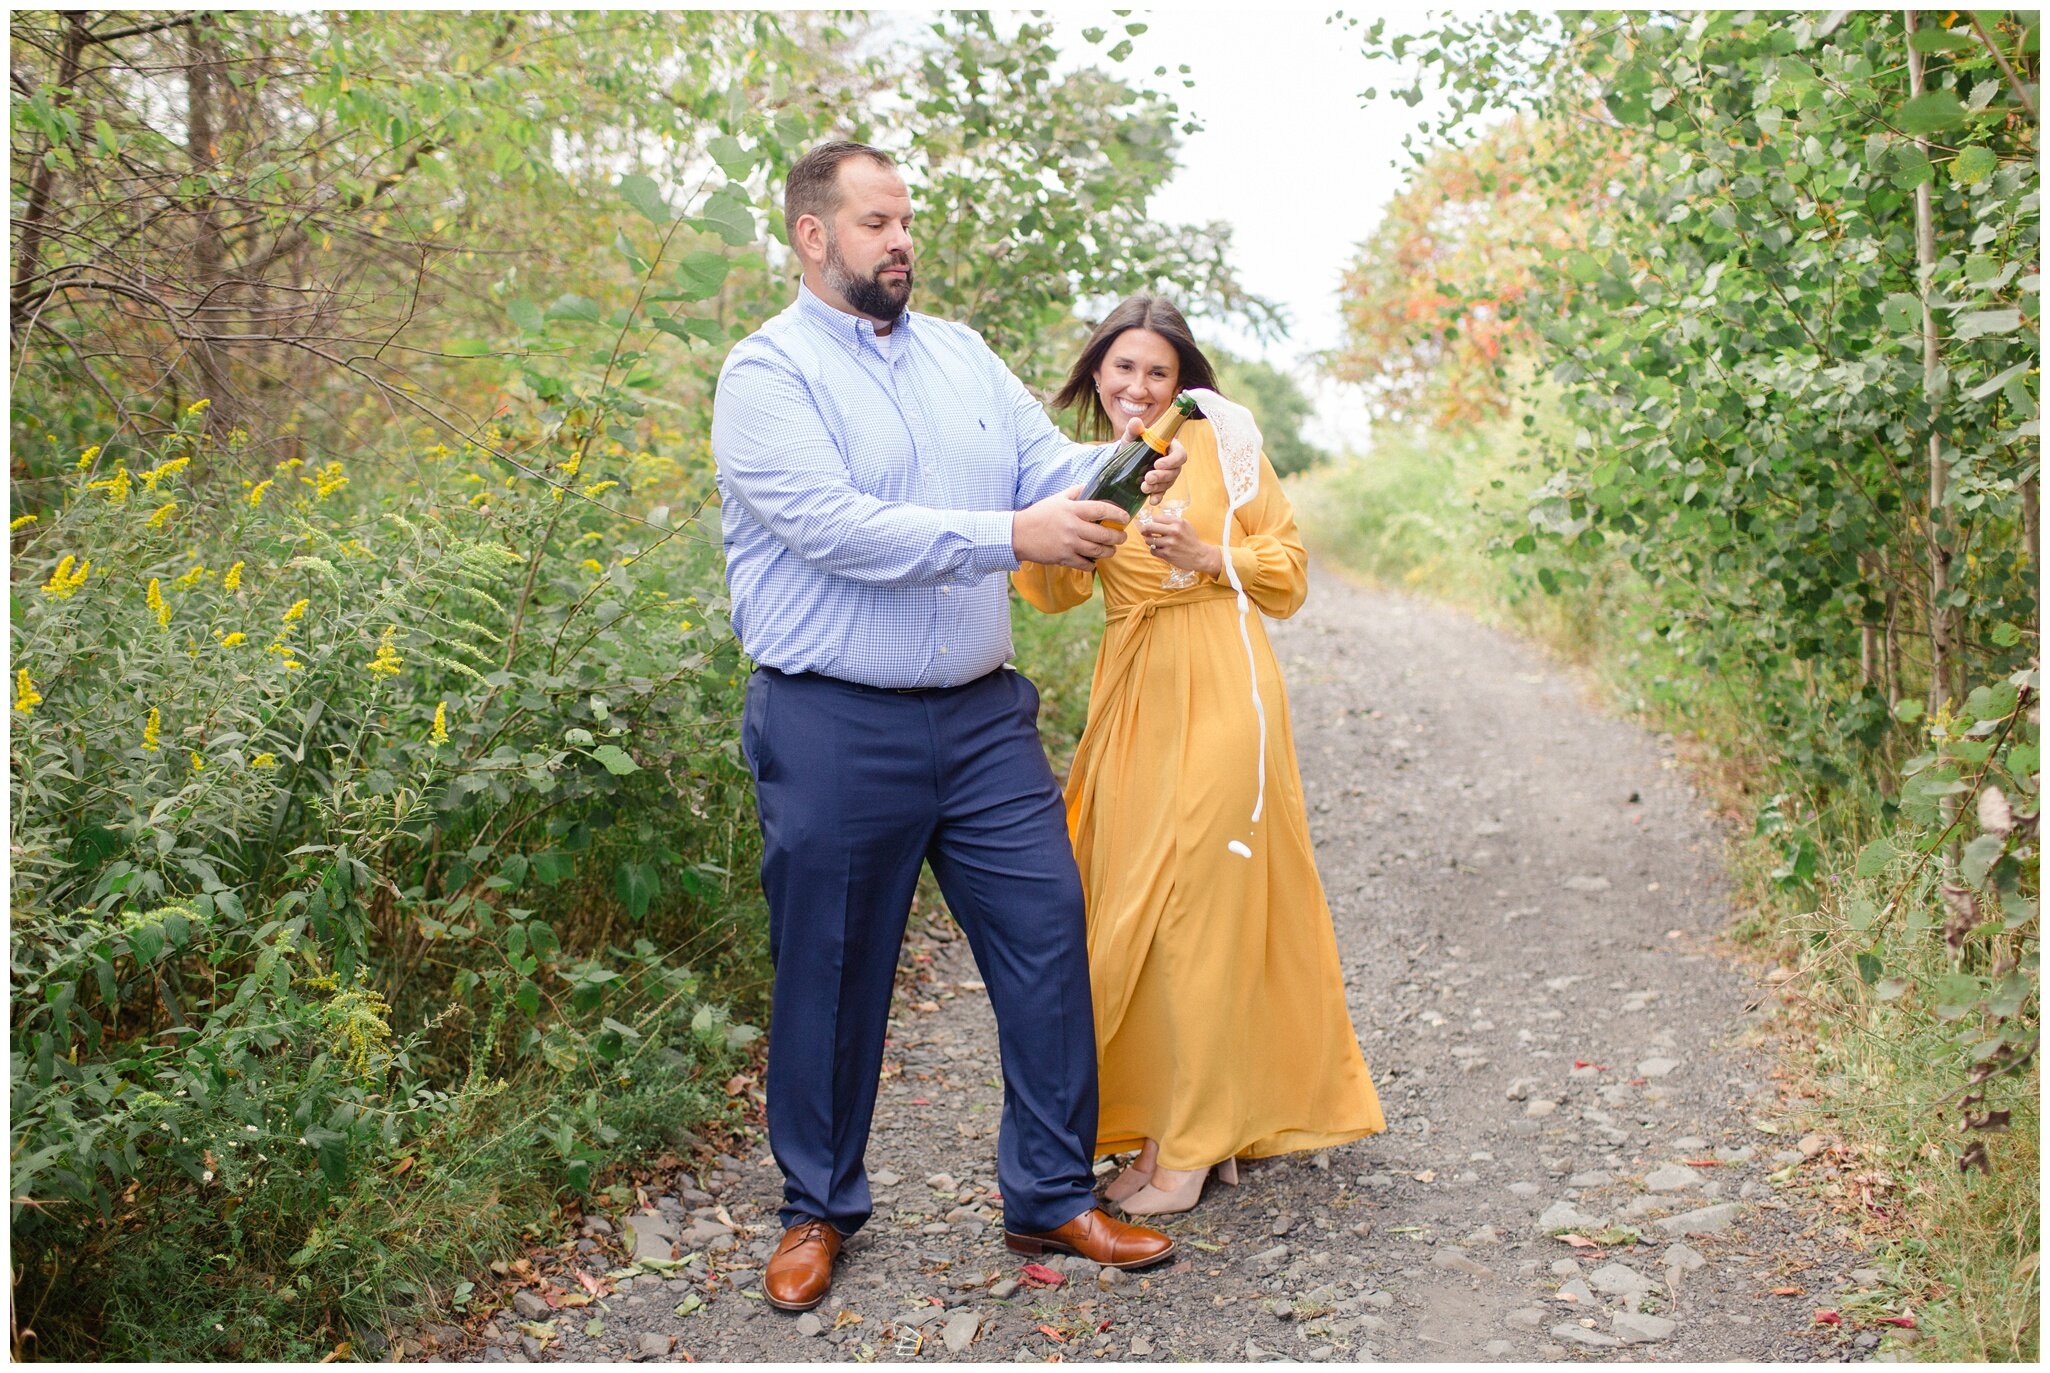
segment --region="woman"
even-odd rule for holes
[[[1208,1175],[1235,1184],[1237,1159],[1322,1148],[1383,1130],[1383,1116],[1348,1017],[1331,919],[1316,872],[1279,668],[1256,614],[1248,625],[1268,734],[1266,801],[1259,823],[1249,826],[1259,784],[1260,733],[1222,537],[1228,502],[1211,423],[1191,420],[1178,431],[1189,461],[1164,501],[1187,500],[1184,515],[1158,514],[1091,572],[1028,564],[1013,575],[1018,592],[1041,611],[1062,612],[1089,599],[1092,575],[1102,582],[1107,622],[1082,739],[1066,784],[1069,825],[1088,900],[1088,937],[1100,1070],[1099,1155],[1140,1151],[1106,1193],[1130,1215],[1155,1215],[1192,1209]],[[1099,438],[1120,430],[1134,414],[1151,426],[1181,389],[1216,388],[1214,373],[1173,304],[1143,294],[1126,300],[1097,328],[1055,402],[1086,415]],[[1286,618],[1304,601],[1306,559],[1286,496],[1263,454],[1258,493],[1235,513],[1228,555],[1248,597],[1261,614]],[[1178,568],[1195,573],[1195,585],[1171,590],[1162,581]]]

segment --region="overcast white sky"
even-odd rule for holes
[[[1247,287],[1286,306],[1293,322],[1290,337],[1266,346],[1206,321],[1196,325],[1205,339],[1292,371],[1318,401],[1319,423],[1307,437],[1333,450],[1362,447],[1367,412],[1352,390],[1322,383],[1304,358],[1339,341],[1338,288],[1341,274],[1403,180],[1402,140],[1434,100],[1417,110],[1385,96],[1364,104],[1360,93],[1371,83],[1386,93],[1399,73],[1369,67],[1355,32],[1325,21],[1338,4],[1315,6],[1279,2],[1252,9],[1136,10],[1120,21],[1106,8],[1061,5],[1057,14],[1063,54],[1079,58],[1091,50],[1079,35],[1083,28],[1142,20],[1149,25],[1121,70],[1167,90],[1206,127],[1183,143],[1183,169],[1152,202],[1154,218],[1182,222],[1228,221],[1234,227],[1233,263]],[[1422,10],[1350,5],[1349,14],[1389,14],[1392,27]],[[1180,63],[1189,64],[1195,87],[1183,90],[1173,74]],[[1168,82],[1149,76],[1157,64],[1169,68]]]

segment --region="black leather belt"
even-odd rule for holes
[[[962,690],[975,685],[1006,668],[999,668],[969,681],[948,686],[904,687],[886,687],[851,681],[826,674],[811,672],[788,672],[765,665],[757,665],[757,670],[788,680],[797,681],[814,681],[868,694],[889,695],[928,695]]]

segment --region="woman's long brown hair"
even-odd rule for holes
[[[1056,410],[1075,409],[1077,435],[1106,441],[1120,433],[1122,427],[1105,411],[1094,380],[1109,349],[1119,336],[1131,329],[1148,329],[1170,342],[1178,355],[1179,389],[1204,388],[1220,391],[1212,365],[1194,340],[1182,312],[1168,300],[1145,292],[1128,297],[1112,310],[1096,328],[1054,400]]]

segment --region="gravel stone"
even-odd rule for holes
[[[1745,1208],[1741,1203],[1725,1202],[1656,1221],[1658,1228],[1671,1235],[1688,1236],[1720,1233],[1727,1230]]]
[[[1617,1336],[1627,1343],[1648,1343],[1662,1341],[1670,1337],[1677,1328],[1676,1322],[1654,1315],[1625,1312],[1613,1316],[1612,1328]]]
[[[1619,1338],[1570,1323],[1553,1324],[1549,1332],[1553,1338],[1571,1343],[1595,1347],[1618,1347],[1622,1342]]]

